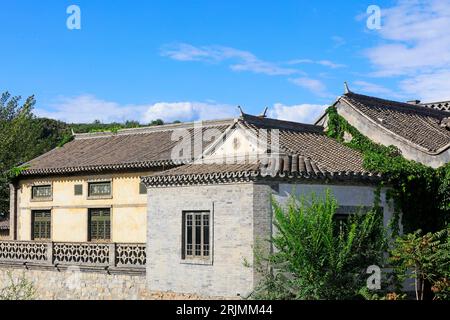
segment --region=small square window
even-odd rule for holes
[[[142,194],[147,194],[147,188],[145,184],[141,182],[139,186],[139,193]]]
[[[79,185],[75,185],[74,188],[74,195],[79,196],[77,195],[82,195],[83,193],[83,185],[77,184]]]
[[[35,200],[44,200],[51,199],[52,197],[52,190],[51,185],[41,185],[37,186],[33,186],[32,189],[32,199]]]

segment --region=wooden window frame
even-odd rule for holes
[[[41,183],[39,184],[35,184],[31,185],[30,193],[31,201],[32,202],[41,202],[52,201],[53,199],[53,187],[52,183]],[[40,187],[49,187],[50,189],[50,196],[46,197],[36,197],[34,196],[34,192],[35,188],[39,188]]]
[[[88,208],[87,230],[87,240],[88,242],[99,243],[111,243],[112,241],[112,208],[110,207],[97,207],[93,208]],[[106,237],[93,239],[92,234],[92,212],[96,210],[100,210],[109,211],[109,238],[107,239]]]
[[[181,258],[182,262],[199,262],[203,264],[208,264],[212,263],[213,249],[213,245],[212,241],[213,237],[213,215],[211,210],[186,210],[182,211],[181,254]],[[197,217],[200,216],[200,235],[201,239],[199,243],[200,247],[200,250],[197,249],[196,237],[197,237],[196,227]],[[188,217],[191,217],[191,232],[192,236],[191,243],[191,248],[188,247]],[[205,217],[207,217],[208,225],[207,224],[208,236],[208,242],[205,244]],[[207,250],[208,254],[204,254]]]
[[[37,210],[31,210],[31,240],[34,241],[51,241],[52,239],[52,210],[44,209],[41,209]],[[37,237],[35,236],[36,224],[36,214],[38,213],[48,213],[49,215],[49,219],[48,224],[49,222],[48,233],[48,237]],[[46,222],[44,221],[40,221],[44,223]]]
[[[105,199],[112,199],[113,197],[113,186],[112,179],[108,179],[106,180],[96,180],[88,181],[87,184],[87,198],[88,200]],[[91,195],[90,189],[91,185],[96,184],[103,184],[101,183],[106,184],[104,183],[109,183],[110,187],[110,194],[106,195]]]

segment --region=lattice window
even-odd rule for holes
[[[105,182],[92,182],[88,184],[89,188],[88,187],[89,193],[89,197],[106,197],[111,195],[111,183],[112,182],[109,181]]]
[[[50,199],[52,196],[52,189],[51,185],[39,185],[37,186],[32,186],[32,199],[36,200],[43,199]]]
[[[47,210],[40,210],[38,211],[32,211],[32,232],[33,240],[51,240],[51,212]]]
[[[210,211],[199,211],[197,212],[183,212],[183,232],[182,255],[183,259],[196,258],[208,258],[210,255]]]
[[[111,226],[110,213],[110,209],[89,209],[89,241],[110,241],[111,237]]]

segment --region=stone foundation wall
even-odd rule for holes
[[[147,291],[146,286],[145,275],[119,274],[110,274],[98,272],[80,272],[78,268],[69,268],[63,271],[51,270],[46,270],[17,268],[13,268],[2,266],[0,269],[0,290],[12,283],[7,273],[10,273],[15,282],[24,277],[32,283],[36,292],[35,299],[80,299],[84,300],[97,299],[103,300],[106,299],[151,299],[154,294]]]

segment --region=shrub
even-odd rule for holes
[[[338,204],[328,190],[323,199],[312,195],[308,198],[291,196],[286,208],[274,201],[274,224],[277,230],[270,241],[274,248],[274,252],[264,256],[261,251],[256,252],[255,266],[257,271],[261,273],[262,279],[251,297],[258,299],[353,299],[361,296],[358,291],[366,284],[367,275],[366,270],[369,265],[383,265],[383,253],[386,248],[385,233],[382,214],[378,208],[364,214],[356,214],[351,216],[342,228],[334,218]]]
[[[7,273],[9,283],[7,286],[0,290],[0,300],[31,300],[35,298],[35,289],[32,282],[27,280],[24,274],[15,281],[12,274],[9,270]]]
[[[434,299],[446,300],[450,300],[450,226],[449,228],[433,233],[422,234],[420,230],[397,238],[390,253],[390,261],[394,267],[394,274],[399,281],[403,281],[410,276],[410,270],[415,280],[416,300],[424,300],[425,287],[427,283],[431,285],[431,289],[435,296]]]

